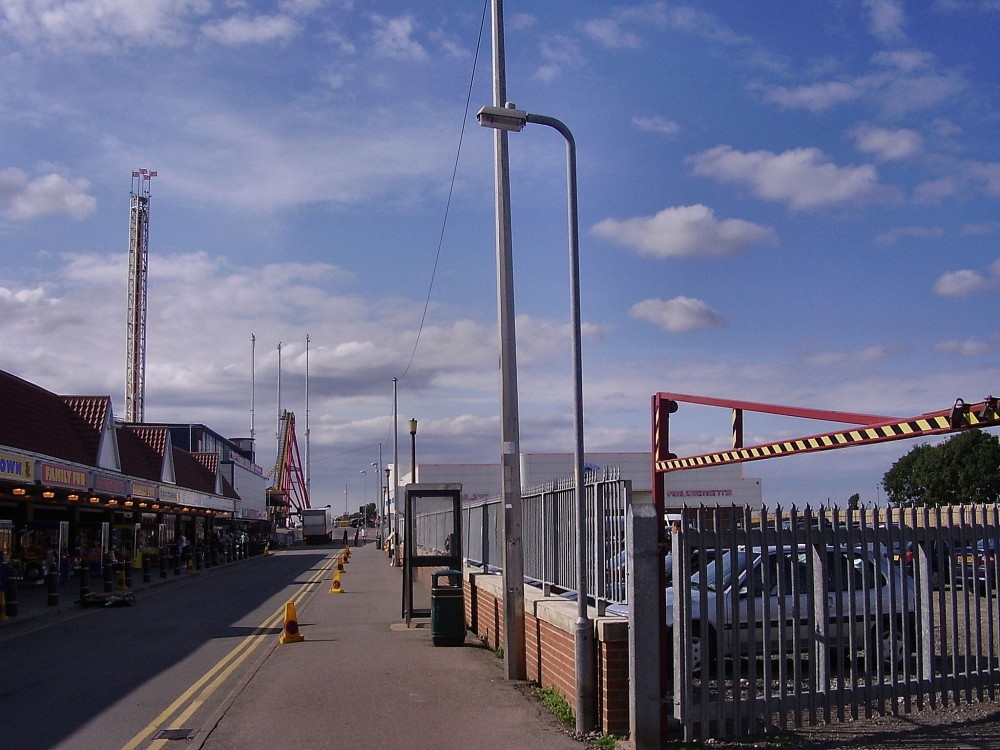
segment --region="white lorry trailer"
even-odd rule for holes
[[[331,540],[335,523],[332,509],[326,508],[305,509],[301,511],[302,523],[302,539],[307,543],[323,543]]]

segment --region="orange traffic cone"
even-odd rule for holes
[[[284,644],[305,641],[304,637],[300,632],[295,606],[293,602],[289,602],[285,604],[284,623],[283,631],[279,639],[279,643]]]
[[[338,569],[334,574],[329,593],[334,594],[338,594],[343,593],[343,590],[340,578],[340,572]]]

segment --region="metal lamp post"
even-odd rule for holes
[[[411,471],[410,480],[414,485],[417,481],[416,474],[416,443],[417,421],[414,417],[409,420],[409,430],[411,437]]]
[[[586,503],[583,482],[584,464],[582,361],[582,341],[580,305],[579,243],[575,141],[569,128],[557,119],[516,109],[512,103],[504,107],[484,106],[476,113],[481,126],[503,131],[520,132],[528,122],[543,125],[557,130],[566,141],[567,153],[568,220],[569,246],[570,297],[574,386],[574,410],[575,444],[574,477],[576,492],[576,547],[578,612],[575,624],[575,662],[577,702],[576,709],[576,730],[581,733],[589,731],[594,724],[593,702],[595,694],[594,670],[592,665],[593,643],[592,625],[588,613],[586,534]]]

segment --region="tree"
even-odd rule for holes
[[[972,429],[963,432],[938,445],[921,444],[899,459],[884,476],[883,483],[889,502],[898,506],[919,505],[937,505],[1000,502],[1000,439],[982,429]]]

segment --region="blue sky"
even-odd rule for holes
[[[128,207],[132,169],[152,168],[146,383],[146,420],[203,422],[226,435],[246,436],[250,429],[251,333],[257,337],[255,423],[261,465],[273,464],[279,341],[282,345],[282,406],[297,413],[300,445],[305,442],[305,340],[310,336],[310,459],[314,504],[375,494],[370,462],[390,453],[392,378],[399,378],[401,462],[409,463],[405,419],[418,417],[420,461],[480,463],[499,460],[498,387],[492,133],[478,126],[474,113],[491,99],[490,31],[481,0],[403,2],[388,0],[0,0],[0,367],[58,393],[108,393],[124,413]],[[506,0],[507,92],[519,108],[559,118],[572,129],[578,146],[586,448],[595,451],[647,450],[650,395],[668,391],[906,417],[997,393],[1000,341],[1000,78],[996,69],[1000,6],[996,0],[707,3]],[[509,137],[522,452],[571,452],[573,443],[564,144],[553,130],[533,125]],[[746,465],[747,476],[761,476],[768,503],[817,503],[858,494],[875,501],[880,475],[914,444],[906,443]],[[674,416],[674,450],[687,455],[728,447],[729,413],[692,405]],[[822,432],[833,426],[748,416],[747,439],[762,441]]]

